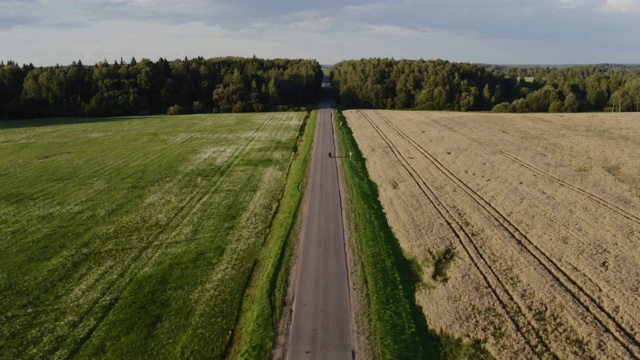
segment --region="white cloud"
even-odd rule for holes
[[[571,9],[581,7],[589,7],[593,8],[602,5],[602,0],[558,0],[558,2],[561,8]]]
[[[326,17],[320,19],[304,21],[296,22],[290,24],[288,27],[297,31],[302,31],[312,33],[316,33],[329,31],[335,28],[335,23],[334,18]]]
[[[604,5],[604,9],[608,11],[614,12],[627,13],[631,13],[640,12],[640,0],[606,0],[606,2]]]
[[[373,35],[380,36],[388,36],[406,38],[420,38],[424,37],[428,33],[425,31],[412,29],[395,25],[385,24],[365,24],[366,33]]]
[[[388,9],[389,5],[381,2],[373,2],[375,3],[370,3],[363,5],[351,5],[344,7],[345,14],[352,16],[361,16],[366,15],[377,14],[382,12]]]
[[[320,2],[305,0],[281,0],[273,2],[257,0],[0,0],[0,57],[38,65],[63,64],[80,58],[86,63],[103,60],[146,56],[151,58],[166,57],[239,55],[269,57],[316,57],[323,63],[372,56],[403,58],[442,58],[457,61],[500,63],[561,63],[638,62],[640,45],[635,38],[640,31],[640,22],[636,21],[640,8],[640,0],[545,0],[530,2],[507,0],[474,1],[470,0],[327,0]]]

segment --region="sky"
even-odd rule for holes
[[[148,58],[154,61],[161,57],[170,60],[187,57],[252,56],[263,58],[295,58],[316,59],[322,64],[333,64],[342,60],[381,57],[400,59],[444,59],[449,61],[494,64],[555,64],[640,63],[640,0],[398,0],[394,1],[332,0],[317,1],[297,0],[92,0],[0,0],[0,61],[14,60],[20,64],[32,63],[36,66],[66,65],[79,60],[86,64],[108,61]]]

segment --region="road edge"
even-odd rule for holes
[[[307,212],[309,200],[309,193],[312,157],[316,147],[318,134],[317,130],[318,122],[317,120],[314,125],[314,134],[311,146],[309,163],[304,180],[304,188],[302,200],[295,222],[295,232],[290,261],[289,278],[283,308],[281,313],[281,317],[277,326],[277,332],[272,351],[272,359],[280,360],[286,358],[289,335],[291,327],[293,315],[293,310],[295,302],[295,292],[297,284],[300,266],[300,259],[303,245],[302,238],[305,229],[304,214]]]
[[[349,285],[350,301],[352,319],[353,359],[371,359],[373,354],[370,350],[366,337],[368,323],[363,313],[361,290],[361,270],[357,265],[356,246],[348,217],[348,212],[349,200],[344,189],[345,180],[342,171],[342,162],[350,157],[343,153],[338,145],[336,122],[336,110],[332,107],[331,114],[332,129],[337,158],[342,160],[336,162],[338,178],[340,198],[340,204],[342,212],[343,224],[343,233]]]

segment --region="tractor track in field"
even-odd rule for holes
[[[444,124],[438,120],[432,119],[433,122],[453,132],[463,136],[474,142],[494,151],[503,156],[519,164],[533,172],[542,176],[590,199],[597,203],[637,224],[640,224],[640,216],[636,215],[597,195],[563,180],[521,159],[488,143],[476,138],[461,131],[457,130],[450,126]]]
[[[600,325],[602,329],[626,350],[631,357],[640,358],[640,343],[630,331],[605,307],[564,269],[522,231],[507,217],[481,195],[462,180],[444,165],[433,155],[394,124],[388,118],[376,111],[374,113],[387,123],[397,134],[414,148],[447,178],[463,191],[493,219],[500,225],[509,238],[513,239],[523,251],[545,270],[548,274],[571,298],[576,303]],[[636,221],[634,215],[599,197],[585,190],[572,185],[525,162],[501,150],[463,133],[455,130],[437,121],[433,121],[446,128],[462,135],[495,151],[537,173],[545,176],[568,188],[587,196],[602,205],[618,213],[631,221]],[[367,117],[368,122],[373,123],[371,119]]]
[[[128,158],[124,158],[117,162],[112,163],[107,166],[95,168],[93,170],[85,172],[80,175],[83,177],[88,177],[96,173],[100,172],[103,174],[101,177],[112,179],[117,177],[114,174],[116,166],[126,161],[135,162],[146,155],[142,153],[133,152]],[[192,135],[179,142],[176,142],[162,151],[154,153],[154,155],[147,158],[153,161],[160,158],[165,155],[166,152],[171,151],[185,141],[189,140],[194,135]],[[121,178],[129,178],[138,170],[133,167],[126,172],[119,172]],[[78,222],[72,222],[62,225],[56,225],[56,228],[73,228],[77,226]],[[13,246],[17,246],[17,242],[10,242],[7,247],[0,249],[5,251]],[[88,196],[85,194],[78,196],[78,200],[77,203],[81,203]],[[130,235],[126,236],[122,236],[119,238],[129,238],[133,239],[137,235]],[[12,313],[5,316],[20,316],[20,313]],[[135,249],[137,246],[132,245],[127,247],[127,249]],[[22,212],[19,216],[25,216],[27,212]],[[47,230],[51,227],[43,227],[40,229]],[[72,196],[79,194],[76,191]],[[94,303],[91,307],[95,307]]]
[[[546,354],[555,359],[560,359],[552,351],[532,322],[531,316],[517,300],[489,262],[474,240],[473,236],[467,231],[457,218],[413,166],[409,162],[391,140],[366,113],[360,112],[382,139],[425,196],[443,219],[458,241],[498,302],[507,316],[510,320],[531,351],[539,356]]]
[[[108,297],[111,290],[118,286],[124,287],[131,281],[137,272],[155,259],[155,254],[144,256],[152,248],[156,247],[158,238],[164,234],[169,229],[177,229],[195,210],[223,181],[226,175],[239,160],[242,153],[256,138],[260,131],[275,117],[271,115],[264,120],[259,125],[244,142],[233,151],[225,163],[217,169],[211,177],[218,177],[213,184],[203,183],[186,199],[164,226],[154,234],[129,258],[128,262],[106,287],[93,303],[89,305],[87,311],[76,321],[77,325],[68,331],[73,332],[77,329],[87,328],[78,338],[79,339],[64,357],[68,359],[74,357],[85,343],[99,327],[120,299],[116,296],[111,300],[105,312],[99,315],[97,320],[89,326],[85,326],[95,308]],[[53,354],[58,352],[65,342],[58,342],[58,346],[49,352]],[[73,338],[67,333],[54,335],[55,336]]]
[[[96,167],[89,171],[77,175],[83,178],[89,178],[93,175],[99,172],[106,178],[116,178],[112,173],[116,171],[115,168],[125,162],[136,162],[144,157],[149,161],[153,161],[162,158],[167,153],[171,151],[195,136],[195,131],[189,136],[177,141],[150,156],[146,154],[133,152],[124,157],[119,161],[100,167]],[[12,181],[16,182],[21,181],[32,176],[31,172],[37,170],[42,173],[42,169],[53,169],[69,159],[62,159],[50,163],[48,166],[40,168],[34,167],[29,171],[23,173],[21,177],[17,177]],[[78,202],[70,204],[72,206],[82,203],[86,199],[87,195],[78,193],[77,191],[72,191],[69,196],[73,196],[78,198]],[[121,178],[129,178],[140,170],[133,167],[126,172],[119,172]],[[110,143],[118,139],[114,137],[110,142],[104,142],[100,148],[108,148]],[[17,215],[20,217],[24,216],[29,212],[25,211]],[[69,224],[69,227],[73,227],[75,224]],[[49,190],[43,190],[44,194]]]

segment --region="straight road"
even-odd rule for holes
[[[325,84],[323,98],[319,112],[315,136],[307,204],[303,220],[303,234],[294,299],[292,319],[287,348],[287,359],[351,359],[355,356],[352,335],[352,319],[343,227],[342,214],[332,116],[330,94]]]

